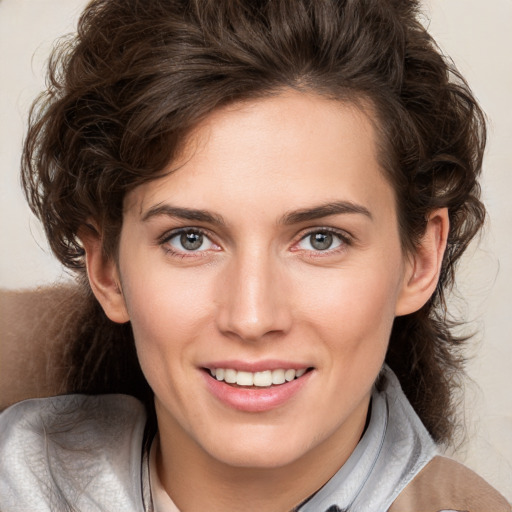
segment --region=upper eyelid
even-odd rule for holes
[[[234,242],[229,232],[224,225],[219,225],[219,227],[214,227],[214,229],[208,226],[201,225],[200,220],[198,224],[186,223],[179,222],[178,224],[168,225],[168,230],[163,227],[159,230],[160,235],[156,234],[154,239],[159,244],[163,243],[171,237],[177,234],[189,231],[197,231],[210,239],[214,243],[219,246],[224,247],[228,244],[232,244]]]
[[[303,230],[297,235],[296,240],[299,241],[311,235],[312,234],[322,232],[326,232],[334,234],[347,241],[352,241],[356,238],[352,234],[345,230],[338,228],[331,227],[327,226],[320,226],[322,227],[307,228]]]
[[[208,238],[213,242],[211,233],[207,230],[203,228],[196,226],[186,226],[184,227],[174,228],[167,231],[158,237],[159,243],[164,243],[170,239],[176,236],[185,232],[194,231],[192,232],[197,232]]]
[[[322,232],[326,232],[331,233],[341,238],[344,243],[349,244],[353,243],[356,239],[353,235],[346,230],[329,226],[315,226],[302,229],[298,234],[294,236],[292,243],[294,246],[302,240],[315,233]],[[193,231],[200,233],[216,245],[221,246],[216,239],[217,237],[208,229],[198,226],[183,226],[168,230],[160,236],[159,236],[157,240],[159,244],[163,244],[167,242],[172,238],[184,232]]]

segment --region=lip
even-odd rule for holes
[[[205,370],[201,370],[208,390],[214,397],[227,407],[240,411],[254,413],[259,413],[269,411],[284,405],[298,394],[308,382],[312,375],[313,371],[309,371],[299,378],[293,380],[282,384],[269,387],[255,388],[234,387],[222,381],[218,381],[214,378]],[[210,367],[217,368],[231,368],[243,371],[262,371],[260,365],[256,364],[248,363],[241,365],[234,365],[232,361],[226,366],[219,365]],[[272,369],[306,368],[304,365],[294,366],[278,366]],[[268,364],[262,369],[271,369]]]

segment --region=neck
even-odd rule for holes
[[[340,468],[347,460],[355,448],[364,431],[368,407],[369,399],[358,416],[338,429],[329,437],[296,460],[280,467],[261,468],[232,466],[213,457],[192,440],[176,423],[159,422],[160,441],[157,457],[157,466],[160,479],[166,491],[181,511],[208,510],[212,512],[227,512],[247,509],[249,503],[251,509],[272,512],[291,511],[321,488]]]

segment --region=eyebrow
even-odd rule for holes
[[[360,214],[365,216],[372,220],[372,216],[370,212],[366,207],[347,201],[335,201],[308,208],[292,211],[283,215],[278,223],[286,225],[290,225],[333,215],[344,214]],[[145,222],[154,217],[161,216],[165,216],[208,223],[215,225],[225,226],[226,224],[222,216],[210,212],[206,210],[178,207],[167,204],[159,204],[150,208],[142,217],[142,221]]]
[[[280,221],[282,224],[289,225],[322,218],[333,215],[344,214],[360,214],[365,216],[372,220],[374,220],[369,210],[364,206],[347,201],[335,201],[308,208],[298,210],[287,213],[282,217]]]
[[[160,204],[152,207],[142,216],[142,221],[145,222],[154,217],[161,216],[165,216],[183,219],[208,223],[216,225],[226,225],[221,215],[213,214],[205,210],[177,207],[167,204]]]

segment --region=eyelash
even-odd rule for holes
[[[348,247],[352,245],[353,239],[351,235],[344,231],[328,227],[310,229],[306,232],[301,234],[297,241],[293,243],[291,250],[295,252],[302,251],[309,254],[313,258],[322,257],[344,251]],[[208,231],[201,228],[193,227],[187,227],[185,228],[178,228],[166,233],[159,238],[158,243],[162,246],[166,253],[174,257],[182,259],[190,257],[204,257],[209,250],[176,250],[168,243],[173,239],[184,234],[191,233],[203,236],[205,239],[209,240],[210,244],[217,246]],[[316,234],[329,234],[338,238],[340,243],[336,247],[323,250],[310,250],[297,247],[299,243]]]
[[[317,228],[310,229],[306,232],[301,234],[297,242],[294,243],[292,250],[297,251],[303,250],[296,246],[301,242],[316,234],[331,234],[339,239],[339,245],[333,248],[328,248],[324,250],[316,249],[318,250],[304,250],[304,252],[308,253],[308,257],[315,258],[330,256],[337,253],[342,252],[353,244],[353,238],[349,233],[330,227],[323,227]]]
[[[173,229],[172,231],[166,233],[159,238],[158,242],[169,256],[182,259],[190,257],[200,257],[205,255],[208,250],[191,250],[187,251],[186,249],[181,250],[177,250],[172,247],[169,242],[175,238],[188,233],[200,235],[207,239],[213,245],[218,245],[213,242],[210,234],[202,228],[192,227]]]

